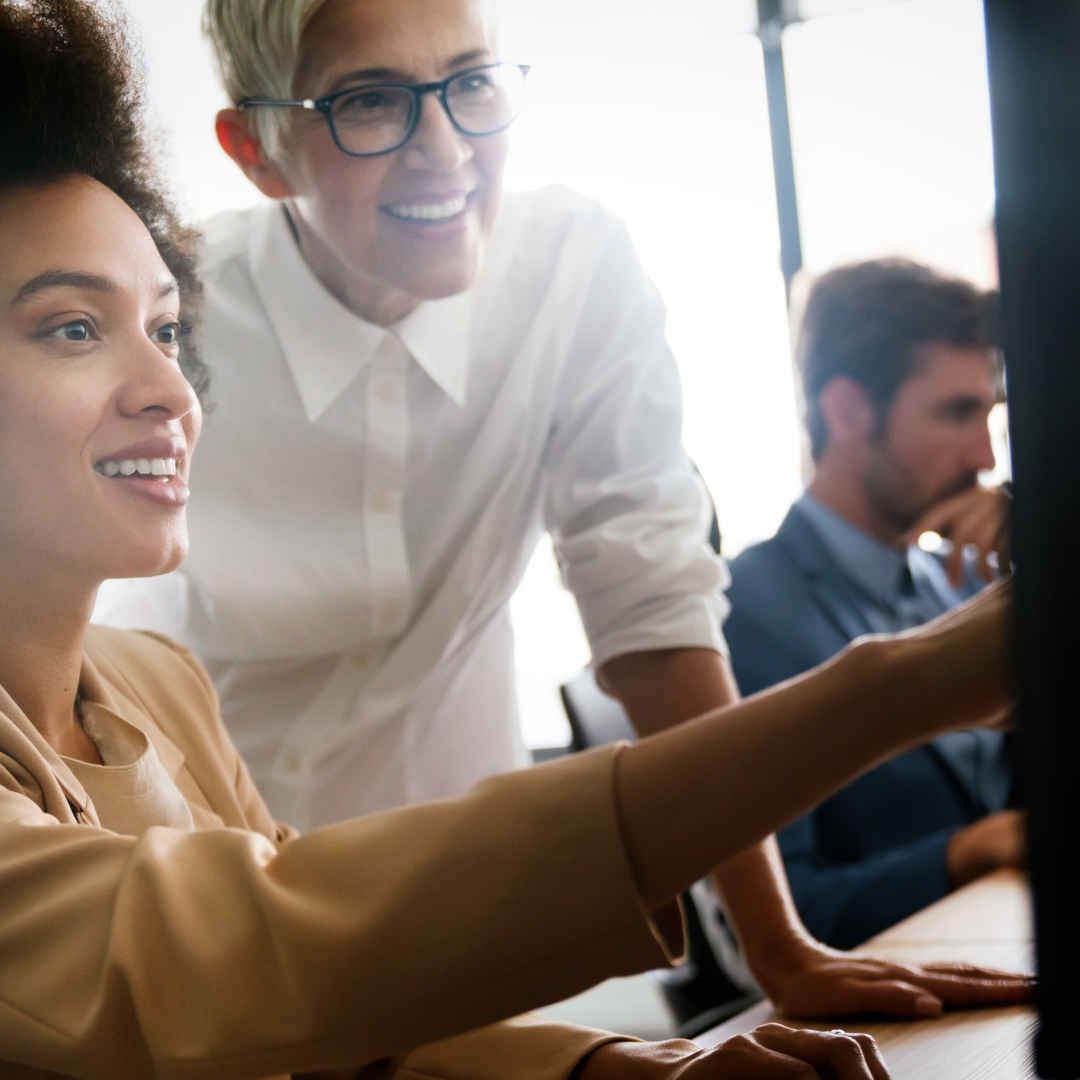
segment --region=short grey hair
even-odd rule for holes
[[[221,83],[235,107],[248,98],[287,99],[293,97],[292,82],[297,63],[301,38],[306,25],[327,0],[207,0],[202,17],[202,30],[211,48]],[[253,128],[268,155],[273,157],[279,150],[281,135],[288,121],[289,109],[262,108],[251,111]]]
[[[247,98],[289,99],[293,97],[292,82],[298,60],[301,37],[311,19],[328,0],[207,0],[202,17],[202,30],[211,48],[220,80],[234,107]],[[260,108],[250,112],[251,123],[267,154],[272,158],[278,154],[282,134],[288,124],[290,109]],[[497,38],[497,6],[494,0],[483,0],[483,20],[486,37],[494,44]]]

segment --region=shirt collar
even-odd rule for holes
[[[469,345],[472,320],[473,294],[471,290],[441,300],[423,302],[411,313],[391,328],[412,356],[434,382],[460,407],[465,406],[469,360]]]
[[[353,314],[324,288],[302,258],[281,204],[275,202],[256,215],[250,251],[250,272],[268,318],[285,357],[309,422],[314,422],[327,410],[388,339],[397,337],[421,367],[459,406],[464,406],[469,360],[468,346],[472,319],[472,290],[443,300],[425,302],[403,320],[386,330]]]
[[[845,573],[850,578],[875,600],[890,607],[894,607],[899,597],[903,572],[907,564],[907,553],[887,547],[827,508],[806,492],[795,504],[808,520]]]

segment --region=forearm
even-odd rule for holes
[[[737,702],[740,695],[727,660],[715,650],[702,648],[683,648],[630,654],[613,658],[598,672],[598,682],[605,691],[618,699],[626,711],[637,734],[642,737],[652,735],[710,711]]]
[[[646,736],[739,700],[739,692],[727,661],[718,653],[700,648],[620,656],[607,664],[600,675],[606,689],[621,700],[639,734]],[[711,874],[712,885],[722,899],[727,916],[756,975],[774,962],[778,946],[808,939],[793,902],[775,840],[771,836],[729,859]]]
[[[976,723],[1006,705],[1004,618],[984,604],[977,619],[938,621],[928,631],[886,641],[863,641],[817,671],[625,750],[619,764],[619,799],[628,846],[646,902],[659,903],[728,858],[755,843],[879,761],[953,726]]]
[[[775,836],[771,836],[726,860],[709,875],[713,889],[721,900],[727,921],[737,937],[747,964],[760,984],[767,989],[769,984],[769,971],[774,968],[780,958],[805,943],[813,943],[802,922],[793,899]]]

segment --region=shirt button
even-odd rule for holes
[[[389,403],[394,399],[396,388],[394,382],[388,379],[383,379],[378,382],[375,389],[376,395],[383,403]]]
[[[284,762],[284,767],[287,772],[294,773],[300,769],[301,762],[300,755],[295,751],[290,751],[286,756]]]
[[[387,512],[391,509],[392,501],[390,495],[385,492],[378,492],[373,497],[371,501],[371,506],[374,511],[378,513],[383,513]]]
[[[369,658],[366,652],[361,651],[352,654],[351,659],[353,666],[360,670],[363,670],[367,668],[369,662]]]
[[[390,603],[383,606],[380,612],[380,620],[385,625],[392,625],[398,621],[400,613],[400,609],[398,605]]]

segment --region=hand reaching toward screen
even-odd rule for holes
[[[572,1080],[816,1080],[823,1075],[838,1080],[888,1080],[889,1074],[875,1043],[870,1035],[841,1032],[800,1031],[772,1022],[706,1050],[682,1039],[657,1043],[625,1042],[607,1044],[594,1051],[574,1072]]]

